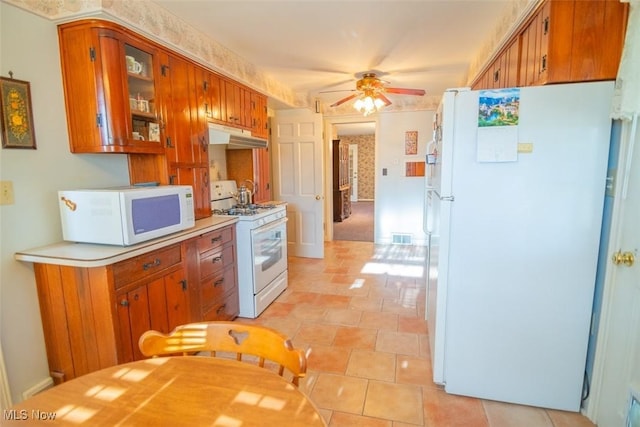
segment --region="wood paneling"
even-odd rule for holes
[[[473,89],[482,89],[521,86],[530,86],[557,83],[582,82],[615,79],[622,51],[628,11],[628,5],[617,0],[547,0],[533,12],[531,16],[515,33],[495,59],[472,83]]]

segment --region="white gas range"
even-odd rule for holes
[[[235,197],[237,197],[237,186],[235,180],[211,181],[211,191],[212,195],[211,206],[214,215],[234,216],[238,218],[236,225],[238,270],[239,304],[239,317],[255,318],[287,288],[288,278],[286,225],[286,204],[281,202],[272,202],[265,204],[253,204],[237,205]]]

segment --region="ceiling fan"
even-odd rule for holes
[[[354,107],[366,115],[392,103],[384,93],[393,94],[421,96],[425,95],[425,90],[419,89],[396,88],[386,86],[389,82],[378,78],[374,72],[366,72],[356,83],[356,89],[350,91],[357,92],[339,100],[332,104],[331,107],[336,107],[355,98]]]

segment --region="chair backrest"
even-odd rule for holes
[[[278,365],[278,374],[283,376],[285,367],[293,375],[292,383],[299,386],[299,379],[306,375],[306,355],[302,350],[294,348],[290,340],[285,336],[276,330],[262,326],[241,324],[236,322],[214,321],[187,324],[176,327],[171,333],[165,334],[152,330],[146,332],[139,338],[139,348],[145,356],[158,356],[182,353],[186,355],[202,351],[210,351],[212,356],[216,356],[216,352],[225,352],[236,353],[236,359],[240,361],[243,355],[252,355],[259,358],[258,365],[264,367],[265,359]]]

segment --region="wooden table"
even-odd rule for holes
[[[24,425],[39,419],[46,425],[135,426],[147,425],[154,426],[327,426],[313,404],[297,387],[275,373],[248,363],[203,356],[180,356],[148,359],[111,367],[84,375],[47,390],[12,407],[3,414],[2,425]]]

